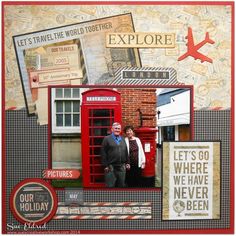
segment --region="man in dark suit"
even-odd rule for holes
[[[124,138],[120,135],[121,133],[121,124],[117,122],[113,123],[113,124],[111,129],[112,133],[104,138],[102,144],[101,152],[102,160],[102,164],[104,165],[105,177],[105,182],[107,187],[125,187],[125,185],[126,169],[130,169],[130,164],[129,157],[126,144]]]

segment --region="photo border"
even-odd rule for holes
[[[48,105],[48,169],[52,169],[52,133],[51,106],[51,102],[52,88],[89,88],[93,89],[100,88],[107,88],[114,89],[118,88],[143,89],[154,88],[152,89],[167,88],[176,88],[189,89],[190,91],[190,141],[193,140],[194,134],[194,99],[194,86],[192,85],[137,85],[119,85],[113,84],[115,85],[76,85],[72,86],[58,85],[49,86],[48,89],[48,96],[49,100]],[[142,190],[143,191],[161,191],[162,187],[158,187],[136,188],[119,188],[97,187],[83,187],[82,185],[82,189],[86,190],[105,191],[138,191]],[[66,187],[59,188],[55,187],[56,190],[64,190],[65,188]],[[82,163],[82,159],[81,157],[81,161]]]
[[[235,113],[235,100],[234,102],[235,94],[235,84],[234,79],[235,71],[234,73],[235,64],[235,41],[234,43],[235,35],[234,37],[235,30],[235,19],[234,2],[232,1],[209,2],[193,1],[186,2],[182,1],[169,1],[165,2],[163,1],[159,2],[153,1],[143,2],[115,2],[113,1],[109,2],[105,2],[101,1],[98,5],[118,5],[122,4],[133,5],[193,5],[227,5],[231,6],[232,10],[231,37],[231,59],[232,63],[231,68],[231,112],[230,116],[231,120],[231,132],[230,136],[231,140],[230,150],[230,154],[229,158],[231,162],[230,169],[231,174],[230,177],[230,202],[231,206],[230,217],[230,224],[229,228],[213,229],[204,229],[178,230],[180,229],[172,230],[97,230],[96,233],[103,234],[117,233],[126,234],[130,233],[134,234],[141,234],[145,233],[154,234],[158,233],[167,234],[173,233],[178,234],[200,234],[204,233],[211,234],[215,233],[222,234],[230,234],[234,233],[234,218],[235,220],[234,211],[235,202],[234,199],[235,194],[234,191],[234,185],[235,181],[234,177],[235,163],[234,157],[235,149],[234,145],[235,139]],[[4,11],[4,6],[19,5],[88,5],[97,5],[99,2],[88,2],[84,1],[80,2],[67,2],[63,1],[59,2],[52,1],[48,2],[37,2],[33,1],[29,2],[24,1],[20,2],[14,1],[7,2],[2,2],[2,91],[2,154],[2,222],[2,233],[7,234],[7,224],[6,217],[7,213],[6,208],[7,208],[6,189],[6,130],[5,123],[6,125],[5,102],[5,58],[6,54],[5,52]],[[94,232],[94,230],[82,230],[77,233],[89,234]],[[60,233],[71,233],[67,230],[61,230]],[[44,233],[54,233],[51,231],[44,231]],[[42,230],[37,232],[42,234]],[[72,233],[76,233],[74,230]],[[35,230],[34,233],[37,233]]]

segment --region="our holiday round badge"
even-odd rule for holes
[[[43,224],[49,221],[55,215],[57,208],[57,198],[55,190],[50,186],[47,182],[40,179],[25,179],[16,185],[13,190],[10,197],[10,207],[12,212],[14,216],[19,222],[24,223],[33,223],[39,225]]]

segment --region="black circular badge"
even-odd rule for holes
[[[13,190],[10,197],[10,207],[13,214],[16,219],[22,223],[34,223],[38,225],[43,224],[49,221],[53,217],[56,212],[57,208],[57,198],[56,193],[54,190],[47,182],[40,179],[25,179],[16,185]]]

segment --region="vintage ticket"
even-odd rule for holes
[[[46,48],[46,52],[50,54],[54,54],[69,53],[77,53],[78,55],[78,45],[76,44],[68,44],[70,45],[54,46],[48,47]]]
[[[37,88],[46,87],[49,85],[54,85],[62,82],[63,84],[67,81],[74,79],[81,79],[81,81],[83,77],[82,72],[82,70],[63,70],[59,71],[40,71],[40,73],[38,72],[30,72],[31,86],[33,88]]]
[[[33,56],[26,56],[25,61],[26,59],[26,63],[29,63],[29,68],[34,67],[35,71],[36,70],[55,69],[67,66],[68,67],[75,66],[80,67],[79,57],[78,52],[69,52],[67,53],[63,52],[65,53],[49,54],[50,53],[44,54],[37,54]]]
[[[131,14],[120,14],[122,15],[113,16],[65,26],[58,28],[53,28],[46,30],[15,36],[16,53],[19,60],[19,68],[21,71],[23,89],[26,95],[26,106],[31,114],[35,107],[35,106],[29,108],[29,104],[34,104],[33,95],[29,88],[32,87],[28,84],[30,81],[28,71],[51,69],[57,68],[61,68],[66,66],[73,67],[77,66],[83,69],[83,84],[105,84],[114,78],[114,71],[120,66],[141,66],[139,55],[137,49],[130,48],[126,49],[123,48],[118,50],[106,48],[105,43],[105,34],[109,32],[134,32],[134,29]],[[119,55],[117,59],[115,54]]]

